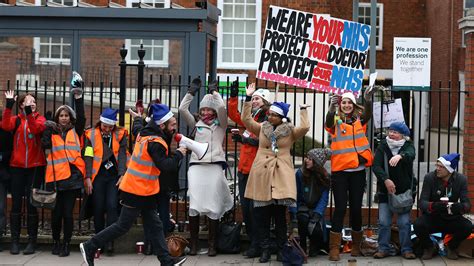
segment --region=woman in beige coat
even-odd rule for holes
[[[270,258],[269,246],[270,236],[270,221],[273,216],[275,220],[278,249],[282,248],[287,239],[286,216],[286,207],[296,205],[296,183],[294,177],[294,167],[291,157],[290,150],[294,142],[305,135],[309,130],[309,124],[306,109],[309,105],[300,105],[300,116],[301,127],[296,127],[288,122],[287,116],[289,109],[289,104],[278,102],[273,103],[268,114],[268,120],[260,124],[254,121],[251,115],[251,97],[255,89],[255,84],[251,84],[246,90],[247,96],[242,115],[242,120],[248,130],[259,137],[259,148],[251,169],[245,193],[245,197],[254,201],[254,210],[260,244],[262,251],[259,261],[265,264]],[[278,253],[277,260],[281,259],[280,253]]]

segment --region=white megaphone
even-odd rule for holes
[[[198,160],[201,160],[206,154],[208,150],[209,144],[210,143],[201,143],[188,138],[181,134],[177,133],[175,136],[175,141],[178,142],[180,147],[183,146],[196,154],[198,158]]]

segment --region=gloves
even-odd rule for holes
[[[81,88],[82,86],[82,78],[79,73],[78,73],[75,71],[73,71],[72,75],[71,86],[74,90],[76,88]]]
[[[212,81],[214,82],[210,82],[208,86],[208,92],[209,94],[213,94],[214,91],[217,91],[218,93],[217,81]]]
[[[188,89],[188,93],[194,96],[195,96],[195,93],[200,89],[202,82],[199,78],[194,78],[191,83],[189,88]]]
[[[232,134],[232,140],[235,142],[242,142],[242,136],[239,134]]]
[[[339,100],[339,96],[337,95],[333,95],[330,100],[329,112],[334,113],[337,111],[338,104]]]
[[[433,213],[439,214],[448,212],[447,211],[447,205],[445,203],[441,202],[433,202],[431,208]]]
[[[15,103],[15,99],[11,98],[7,98],[6,107],[10,109],[12,109]]]
[[[24,112],[25,110],[26,115],[28,115],[32,113],[32,107],[28,105],[24,107]]]
[[[462,203],[453,203],[450,208],[451,208],[451,210],[452,214],[459,215],[465,214],[464,213],[464,207]]]
[[[367,89],[364,93],[364,100],[371,103],[372,99],[373,94],[379,89],[376,89],[375,87],[371,87],[373,88]]]
[[[232,83],[230,89],[230,97],[237,97],[239,92],[239,84],[237,80],[233,82]]]

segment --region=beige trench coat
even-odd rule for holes
[[[277,141],[279,151],[276,155],[271,148],[271,141],[265,134],[271,132],[272,127],[270,123],[266,121],[261,124],[254,121],[251,116],[251,102],[245,102],[242,114],[242,120],[248,130],[259,137],[259,146],[256,157],[251,168],[245,192],[245,198],[260,201],[269,201],[273,199],[292,199],[296,200],[296,186],[294,166],[291,158],[290,149],[295,141],[299,138],[303,137],[309,130],[310,126],[306,109],[300,110],[300,117],[301,127],[295,127],[289,123],[284,123],[278,126],[276,130],[283,129],[282,132],[287,132],[285,136],[280,136]]]

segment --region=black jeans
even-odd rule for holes
[[[32,182],[34,177],[35,182],[34,186],[38,188],[42,183],[44,179],[45,173],[45,166],[38,166],[40,167],[27,168],[23,168],[11,167],[11,184],[12,202],[12,206],[11,213],[22,213],[22,202],[23,196],[26,196],[27,202],[27,211],[28,215],[37,215],[37,209],[30,204],[30,191]]]
[[[441,232],[444,234],[448,233],[453,235],[453,238],[448,242],[448,246],[452,249],[456,249],[464,239],[466,239],[471,233],[472,227],[472,223],[467,219],[461,216],[459,216],[453,220],[437,219],[434,217],[424,214],[415,221],[414,226],[414,230],[416,234],[421,242],[424,249],[428,247],[433,244],[429,237],[430,233]]]
[[[6,183],[0,181],[0,237],[4,235],[6,227],[6,211],[7,193],[7,187]]]
[[[347,206],[347,201],[349,196],[350,220],[352,230],[357,231],[361,231],[362,221],[362,200],[366,185],[366,173],[364,168],[364,170],[353,172],[347,172],[341,171],[332,173],[331,178],[331,187],[333,192],[335,204],[335,208],[332,220],[332,226],[331,231],[339,233],[343,230],[343,222]]]
[[[270,246],[270,228],[271,218],[273,217],[275,221],[275,229],[276,241],[278,250],[281,250],[287,241],[286,207],[281,205],[273,205],[275,204],[267,206],[254,208],[254,215],[258,232],[259,241],[260,246],[262,250],[268,250]]]
[[[247,236],[249,237],[250,241],[250,248],[259,248],[257,233],[257,229],[255,223],[255,219],[253,216],[253,201],[250,199],[244,197],[247,183],[249,174],[244,174],[240,171],[237,173],[239,182],[238,184],[239,188],[239,195],[241,204],[241,208],[243,217],[243,220],[245,224]]]
[[[162,227],[162,223],[155,209],[147,209],[133,208],[122,206],[120,215],[117,221],[91,238],[86,244],[92,247],[94,251],[98,248],[105,246],[105,244],[112,241],[128,232],[134,223],[139,214],[141,213],[143,220],[143,225],[148,232],[153,232],[147,236],[151,242],[155,252],[157,250],[157,256],[162,266],[163,265],[173,265],[173,261],[168,250]]]
[[[116,185],[117,179],[117,175],[113,174],[109,174],[103,167],[101,167],[98,174],[94,179],[93,186],[93,194],[92,194],[94,206],[94,223],[95,233],[99,232],[105,228],[105,224],[107,221],[107,226],[109,226],[117,220],[118,216],[118,189]],[[105,220],[105,213],[107,218]]]
[[[167,189],[162,189],[158,195],[157,196],[157,209],[161,220],[163,225],[163,231],[165,236],[168,234],[170,226],[170,197],[169,193]]]
[[[80,192],[80,188],[75,190],[58,191],[56,201],[56,205],[52,212],[52,219],[51,223],[52,231],[52,235],[54,240],[59,241],[61,231],[62,223],[64,223],[64,242],[70,242],[72,236],[73,226],[73,211],[76,199]]]

